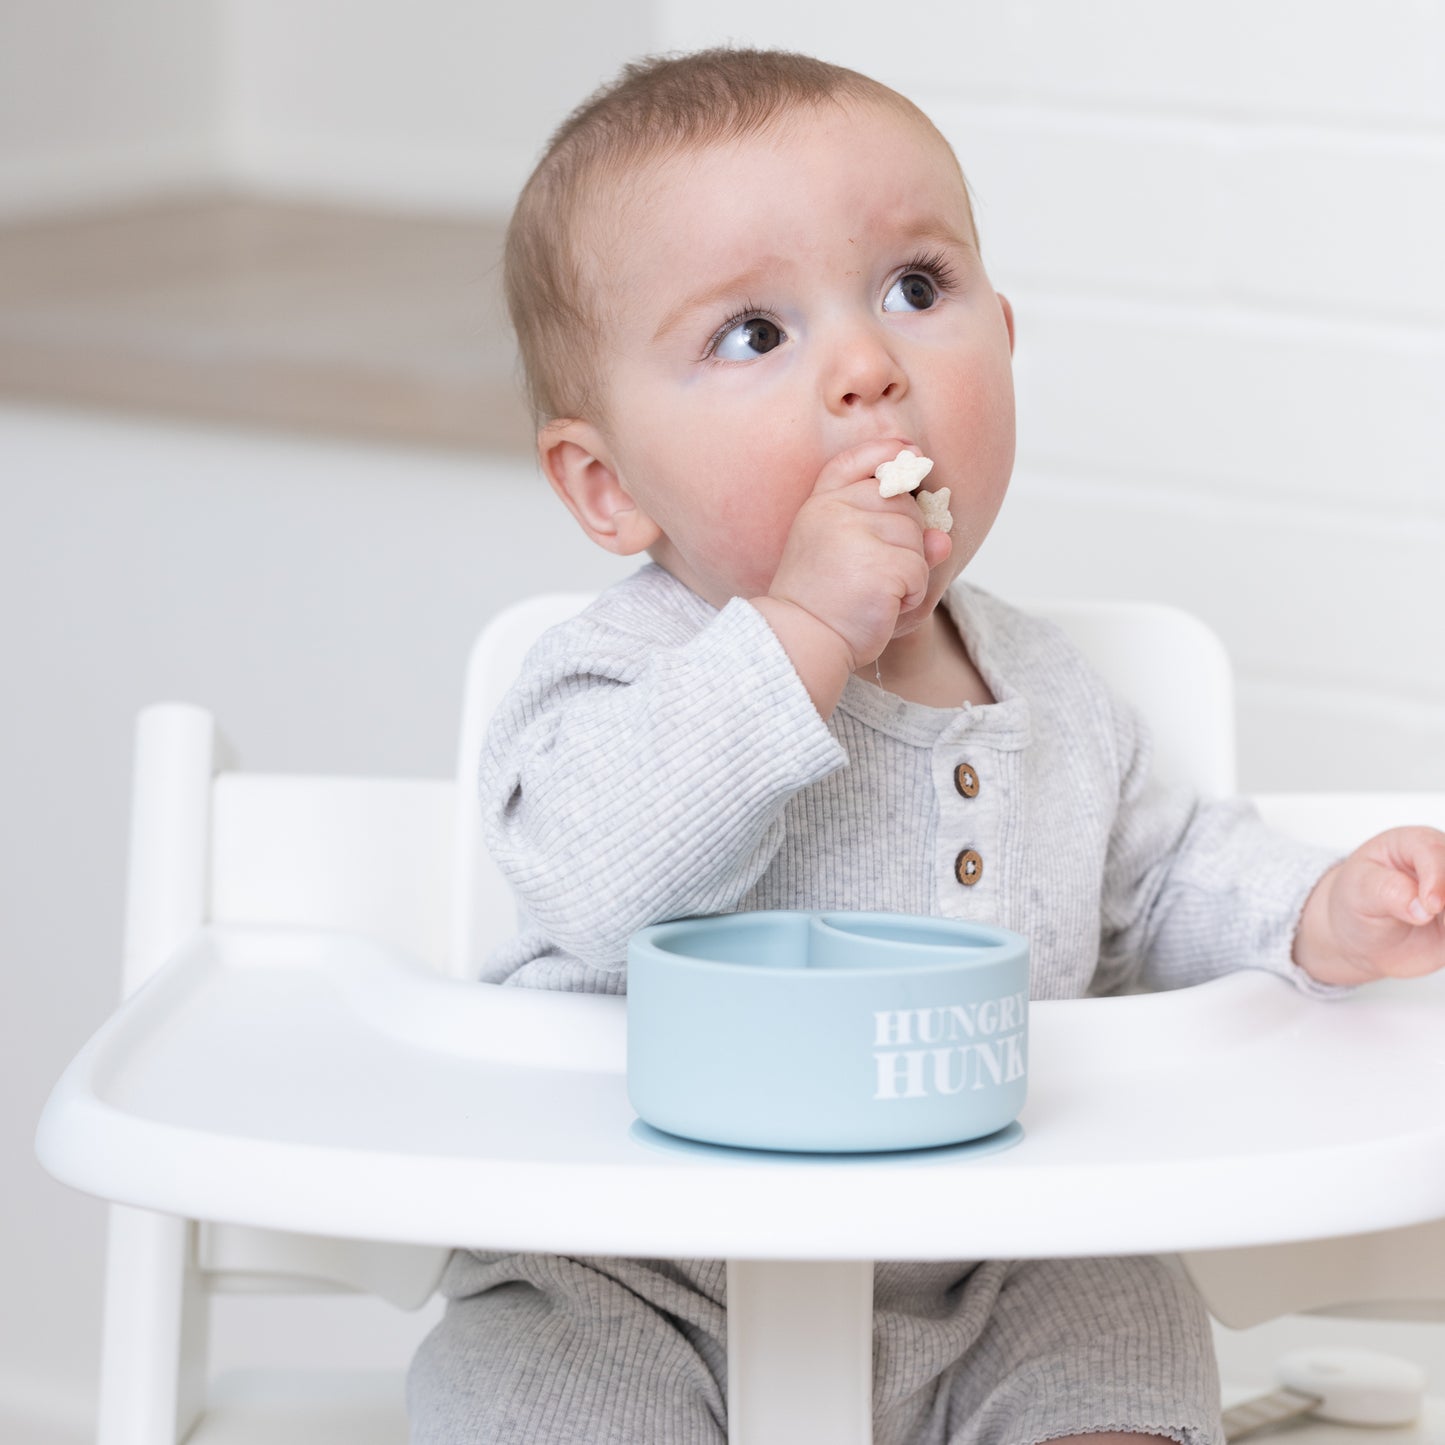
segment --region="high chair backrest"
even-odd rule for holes
[[[1135,705],[1149,725],[1155,742],[1155,766],[1161,777],[1193,786],[1205,796],[1225,796],[1235,788],[1234,694],[1230,664],[1222,642],[1201,621],[1178,609],[1157,604],[1063,601],[1040,603],[1029,610],[1060,625],[1115,690]],[[518,915],[512,892],[489,857],[483,838],[483,817],[475,796],[476,771],[487,721],[518,671],[526,653],[545,630],[578,614],[593,598],[591,592],[544,593],[510,606],[494,618],[475,643],[468,666],[458,769],[460,804],[457,810],[456,863],[450,972],[461,977],[476,977],[486,950],[512,933]]]

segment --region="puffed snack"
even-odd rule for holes
[[[876,472],[881,497],[886,498],[914,491],[933,468],[933,461],[905,448],[892,460],[879,465]]]
[[[880,464],[876,472],[881,496],[885,498],[915,491],[932,469],[933,461],[904,448],[893,460]],[[946,533],[951,531],[953,520],[949,508],[950,488],[940,488],[935,491],[920,491],[916,497],[923,515],[925,529],[936,529]]]
[[[916,497],[922,511],[925,529],[935,529],[946,533],[952,530],[953,520],[949,507],[951,490],[945,487],[932,491],[920,491]]]

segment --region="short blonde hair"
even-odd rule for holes
[[[896,91],[858,72],[788,51],[717,48],[687,54],[646,57],[626,65],[615,80],[592,93],[556,131],[522,191],[508,227],[504,261],[505,293],[520,352],[528,397],[538,426],[556,418],[599,417],[598,360],[605,322],[588,282],[584,220],[603,211],[607,189],[651,161],[684,151],[764,132],[792,109],[853,101],[881,103],[905,112],[938,134],[926,116]]]

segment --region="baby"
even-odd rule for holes
[[[536,646],[488,734],[480,775],[490,845],[526,910],[524,932],[488,962],[487,978],[535,987],[622,992],[629,935],[660,918],[748,909],[886,909],[986,921],[1029,936],[1036,998],[1193,984],[1238,966],[1270,970],[1321,997],[1381,975],[1421,974],[1445,964],[1445,836],[1424,828],[1390,831],[1343,861],[1268,834],[1242,802],[1202,804],[1151,782],[1148,738],[1060,632],[959,579],[999,513],[1014,461],[1013,310],[989,283],[960,165],[936,128],[905,98],[866,77],[800,56],[733,50],[638,63],[563,124],[523,192],[509,234],[505,281],[538,419],[540,465],[561,500],[598,546],[651,561]],[[1052,1439],[1220,1441],[1219,1392],[1206,1313],[1176,1261],[1155,1258],[878,1264],[875,1276],[874,1416],[877,1445],[1024,1445]],[[724,1266],[720,1263],[457,1252],[443,1285],[448,1311],[413,1363],[409,1399],[416,1445],[595,1442],[720,1445],[726,1435]],[[878,479],[904,450],[934,463],[925,481],[951,512],[951,532],[932,523],[907,488],[884,497]]]

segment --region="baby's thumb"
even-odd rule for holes
[[[1419,883],[1411,873],[1384,864],[1370,870],[1361,901],[1363,911],[1376,917],[1389,918],[1413,924],[1425,921],[1418,913]]]
[[[1445,833],[1429,827],[1407,826],[1388,830],[1367,842],[1359,851],[1376,865],[1372,872],[1377,912],[1418,925],[1431,921],[1445,909]]]

